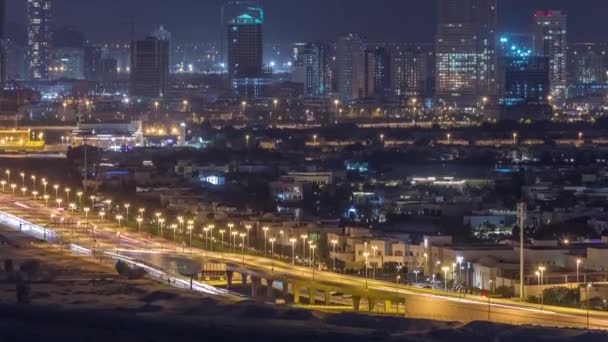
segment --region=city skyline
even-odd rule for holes
[[[308,1],[305,5],[274,0],[267,0],[262,3],[266,12],[265,41],[275,43],[287,43],[300,40],[330,40],[343,33],[355,32],[372,41],[432,41],[436,32],[436,1],[409,1],[401,3],[393,0],[384,1],[385,5],[381,6],[367,0],[349,1],[347,5],[343,0],[328,3],[317,0]],[[159,0],[146,1],[144,8],[142,0],[132,0],[126,3],[114,0],[104,1],[91,1],[55,0],[53,4],[54,10],[54,27],[75,26],[81,28],[88,39],[94,42],[115,41],[128,41],[131,37],[131,20],[135,23],[135,36],[140,37],[161,24],[166,26],[174,35],[175,41],[219,41],[221,36],[220,27],[220,1],[202,1],[180,0],[169,3]],[[575,3],[565,0],[536,0],[530,1],[517,0],[508,2],[499,0],[499,10],[498,32],[510,31],[519,32],[527,30],[535,9],[562,9],[571,19],[571,41],[602,41],[608,33],[608,28],[592,27],[584,23],[602,20],[602,8],[608,6],[600,0],[585,0]],[[7,2],[7,23],[22,25],[25,19],[25,1]],[[107,31],[95,29],[101,25],[108,27]],[[372,22],[372,18],[385,18],[378,22]],[[316,18],[312,22],[306,18]],[[592,6],[595,10],[589,11]]]

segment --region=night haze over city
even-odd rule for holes
[[[0,341],[289,341],[608,341],[608,48],[607,1],[595,0],[0,0]]]

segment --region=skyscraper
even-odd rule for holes
[[[249,8],[252,7],[257,8],[261,8],[260,0],[222,0],[221,9],[221,26],[220,33],[221,31],[220,44],[220,59],[226,64],[228,60],[226,32],[225,27],[230,24],[231,21]]]
[[[241,96],[247,97],[259,95],[263,70],[263,31],[264,13],[262,8],[248,8],[248,9],[232,19],[227,27],[228,57],[228,74],[231,82],[232,88],[238,92]]]
[[[332,92],[332,87],[331,82],[332,78],[331,61],[331,47],[327,43],[318,42],[316,43],[308,43],[298,51],[295,62],[298,67],[302,69],[302,80],[304,84],[304,97],[321,97],[330,96]]]
[[[438,99],[462,105],[472,105],[479,102],[480,97],[495,95],[496,49],[497,0],[439,0],[438,12],[439,20],[436,41],[436,83]]]
[[[33,80],[48,79],[49,74],[48,69],[49,67],[50,51],[52,39],[51,24],[52,15],[51,10],[51,0],[28,0],[27,5],[27,16],[28,48],[27,55],[28,73],[29,79]]]
[[[533,53],[538,56],[545,56],[549,58],[551,96],[555,102],[561,102],[565,100],[566,96],[567,74],[567,15],[558,10],[551,10],[547,11],[538,11],[534,14],[533,35]]]
[[[336,49],[336,72],[338,91],[339,97],[344,100],[349,100],[361,98],[365,96],[365,69],[365,55],[366,45],[363,39],[359,36],[355,34],[348,34],[338,38]]]
[[[129,89],[130,95],[134,97],[153,98],[159,98],[166,96],[168,88],[169,68],[169,41],[170,35],[166,34],[160,35],[156,34],[152,34],[144,40],[136,41],[132,43],[131,59],[131,69]]]
[[[7,60],[6,55],[6,49],[5,40],[6,38],[5,33],[5,29],[6,9],[5,0],[0,0],[0,90],[2,90],[6,82],[7,76],[7,69],[6,64]]]
[[[391,68],[391,91],[394,96],[401,97],[421,97],[432,96],[432,86],[434,83],[433,71],[434,67],[434,57],[432,44],[400,44],[391,48]]]

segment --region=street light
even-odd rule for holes
[[[587,323],[587,329],[589,329],[590,311],[590,294],[589,292],[592,285],[593,284],[589,283],[586,288],[586,294],[587,306],[586,304],[587,313],[586,317]]]
[[[87,225],[88,223],[88,214],[90,210],[90,208],[86,207],[82,210],[85,212],[85,221]]]
[[[302,234],[301,237],[303,245],[303,260],[306,259],[306,241],[308,237],[308,235],[306,234]]]
[[[247,233],[246,232],[247,236],[247,249],[251,248],[250,247],[250,231],[252,228],[253,227],[249,224],[245,225],[245,226]]]
[[[129,209],[130,205],[131,204],[128,203],[124,204],[124,206],[126,210],[126,219],[128,222],[129,218]]]
[[[265,257],[267,253],[267,242],[266,244],[267,237],[267,233],[269,229],[267,226],[265,226],[261,229],[263,230],[264,238],[264,253]]]
[[[577,259],[576,264],[576,282],[579,283],[579,269],[580,265],[582,262],[582,260],[581,259]]]
[[[274,242],[277,240],[273,237],[269,239],[269,241],[271,244],[271,257],[274,257]]]
[[[69,202],[70,201],[69,196],[71,189],[69,188],[65,188],[64,190],[66,193],[66,202]]]
[[[138,226],[138,232],[141,232],[141,228],[143,220],[143,218],[141,217],[137,217],[136,222],[137,220]]]
[[[53,185],[53,187],[55,191],[55,198],[59,197],[58,196],[58,192],[59,186],[60,185],[57,184]]]
[[[365,258],[365,280],[366,290],[368,287],[368,262],[369,252],[364,252],[363,255]]]
[[[292,264],[296,265],[295,264],[295,244],[297,240],[298,239],[293,238],[289,238],[291,239],[289,240],[292,246]]]
[[[335,273],[336,269],[336,256],[337,258],[336,251],[336,246],[338,242],[336,239],[332,239],[331,242],[331,243],[333,247],[333,255],[334,253],[332,260],[333,258],[333,270]]]
[[[445,266],[443,267],[442,268],[442,269],[444,273],[444,291],[447,291],[447,272],[449,271],[449,267]]]
[[[83,193],[84,192],[80,191],[76,193],[78,194],[77,195],[79,203],[79,209],[82,209],[82,197]]]
[[[414,270],[413,272],[415,275],[415,284],[417,284],[418,273],[419,275],[420,271],[418,270]]]
[[[116,220],[117,219],[119,224],[119,228],[121,228],[121,224],[123,217],[123,216],[119,214],[119,215],[116,216]]]
[[[312,277],[313,282],[315,279],[315,249],[318,247],[314,244],[312,244],[310,245],[311,253],[311,259]]]

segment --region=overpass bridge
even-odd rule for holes
[[[58,240],[70,242],[94,251],[113,251],[144,261],[158,265],[170,258],[178,258],[202,263],[213,261],[226,264],[226,278],[230,287],[234,277],[240,275],[243,284],[250,287],[252,297],[270,299],[275,297],[278,288],[283,296],[293,298],[293,303],[300,303],[302,297],[309,297],[309,304],[316,303],[318,298],[328,305],[339,301],[342,305],[347,298],[355,311],[361,309],[362,302],[366,302],[368,311],[377,311],[377,304],[384,304],[384,311],[394,313],[394,307],[405,306],[406,315],[410,317],[467,322],[481,320],[513,324],[533,324],[546,326],[608,329],[608,314],[600,312],[558,307],[550,307],[504,299],[494,299],[471,296],[464,297],[445,292],[400,285],[393,283],[317,270],[287,263],[280,260],[247,254],[227,253],[188,247],[162,238],[156,238],[125,229],[113,221],[94,218],[94,225],[88,224],[93,218],[81,214],[64,212],[61,221],[56,217],[52,219],[51,214],[57,214],[56,210],[46,207],[42,201],[20,196],[13,196],[7,193],[0,193],[0,216],[10,217],[8,221],[15,229],[19,229],[19,222],[43,226],[51,220],[50,229],[58,236]],[[331,295],[336,292],[343,293],[349,297],[336,298]],[[77,220],[87,223],[76,229],[74,222]],[[38,235],[49,234],[44,228]]]

